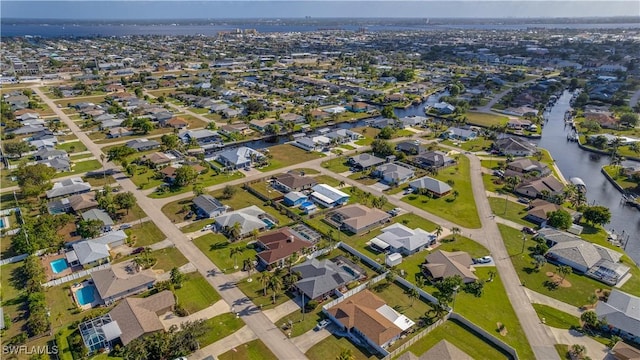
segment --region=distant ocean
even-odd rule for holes
[[[8,24],[4,23],[0,24],[0,32],[3,37],[37,36],[45,38],[68,37],[149,35],[175,36],[198,35],[214,36],[221,31],[234,31],[238,29],[255,29],[260,33],[287,32],[307,32],[321,30],[320,26],[312,25],[271,25],[259,24],[253,25],[249,23],[241,25],[174,25],[160,24],[156,25],[108,24],[91,25],[83,24],[70,24]],[[577,23],[575,24],[468,24],[444,25],[413,25],[409,26],[389,25],[374,25],[366,26],[366,31],[400,31],[404,30],[423,31],[435,31],[449,29],[472,30],[504,30],[551,29],[621,29],[640,28],[640,23],[625,23],[583,24]],[[360,29],[360,25],[339,25],[335,29],[350,31],[356,31]]]

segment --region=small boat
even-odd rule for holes
[[[586,193],[587,190],[586,185],[582,179],[578,177],[572,177],[571,179],[570,177],[570,182],[574,185],[575,185],[578,190],[583,193]]]

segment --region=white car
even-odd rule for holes
[[[322,330],[323,329],[327,326],[329,325],[330,321],[327,319],[325,319],[321,321],[316,325],[316,331]]]
[[[205,226],[204,226],[201,231],[207,231],[211,229],[212,229],[213,225],[214,224],[209,224]]]
[[[491,263],[493,260],[491,256],[483,256],[485,257],[478,258],[474,260],[475,263],[482,264]]]

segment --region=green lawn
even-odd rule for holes
[[[54,178],[63,177],[72,175],[76,174],[80,174],[100,169],[102,166],[99,160],[87,160],[83,161],[72,162],[71,172],[60,172],[55,174]]]
[[[354,360],[378,359],[378,357],[374,354],[369,353],[366,349],[362,348],[356,346],[346,338],[333,335],[331,335],[310,348],[305,354],[310,360],[324,360],[335,359],[344,349],[350,349]]]
[[[503,184],[501,179],[495,176],[483,173],[482,176],[483,184],[485,188],[485,190],[499,194],[506,194],[506,190],[504,190],[504,184]],[[511,193],[510,196],[512,195]]]
[[[224,235],[220,234],[209,233],[205,235],[194,239],[193,242],[219,269],[225,273],[232,273],[240,270],[245,259],[255,259],[256,251],[252,248],[247,247],[247,243],[251,240],[242,241],[231,244]],[[233,259],[230,252],[233,247],[239,247],[243,250],[241,254],[237,255],[236,259]],[[239,269],[233,269],[236,264],[238,265]]]
[[[380,132],[380,129],[378,129],[370,127],[357,127],[350,130],[357,132],[364,136],[364,138],[359,140],[355,141],[355,144],[359,145],[364,146],[370,145]]]
[[[157,242],[164,240],[166,237],[158,227],[151,221],[146,221],[141,224],[137,224],[133,225],[130,229],[125,230],[125,232],[130,238],[133,242],[133,246],[137,247],[142,246],[148,246]]]
[[[259,340],[254,340],[236,347],[234,349],[222,354],[217,358],[220,360],[232,360],[236,359],[259,360],[277,360],[277,358],[269,349],[264,343]]]
[[[103,176],[93,177],[83,177],[83,180],[87,182],[93,187],[102,187],[107,184],[113,184],[116,182],[113,176],[109,175],[104,177]]]
[[[176,247],[167,248],[151,252],[151,256],[156,258],[157,262],[152,269],[157,270],[163,270],[168,273],[173,267],[179,267],[188,263],[188,260],[184,256]]]
[[[72,161],[77,161],[83,159],[94,158],[93,154],[87,153],[83,154],[77,155],[70,155],[69,158]]]
[[[176,222],[182,222],[187,220],[185,217],[190,210],[192,205],[193,198],[188,198],[171,202],[167,204],[162,207],[162,211],[171,221]],[[182,208],[187,208],[186,211]]]
[[[347,144],[343,144],[339,145],[339,147],[347,150],[355,150],[355,147],[352,146]]]
[[[174,291],[177,301],[181,306],[191,314],[193,314],[210,306],[220,300],[220,296],[201,274],[197,273],[190,273],[185,275],[186,279],[181,288]]]
[[[326,184],[330,186],[337,187],[339,186],[340,182],[340,181],[334,178],[327,175],[320,175],[314,177],[319,184]]]
[[[237,287],[257,306],[264,310],[272,308],[284,303],[291,298],[284,291],[280,291],[276,296],[276,302],[273,304],[273,293],[269,288],[264,296],[264,287],[259,280],[260,276],[259,273],[252,276],[252,281],[248,282],[246,278],[237,283]]]
[[[457,199],[451,194],[442,198],[432,199],[424,195],[413,194],[403,197],[403,201],[455,223],[468,228],[480,228],[481,224],[473,196],[470,177],[469,162],[468,158],[460,155],[458,165],[440,171],[434,178],[446,182],[450,180],[454,181],[453,189],[459,193]]]
[[[475,359],[501,359],[510,358],[510,356],[488,342],[464,325],[454,320],[449,320],[436,328],[423,338],[407,349],[417,356],[420,356],[442,340],[446,340]],[[518,355],[524,359],[521,354]]]
[[[234,180],[243,178],[244,176],[241,172],[237,171],[229,174],[216,174],[214,171],[210,170],[205,174],[199,175],[197,181],[196,179],[196,184],[199,184],[206,188],[207,187],[223,183]],[[161,192],[154,192],[148,196],[151,198],[164,198],[169,197],[186,192],[193,190],[193,186],[184,186],[186,187],[174,188],[170,188],[170,190]]]
[[[161,179],[155,179],[155,171],[145,166],[138,166],[132,176],[130,177],[131,181],[141,189],[152,188],[161,185],[164,181]]]
[[[349,167],[347,163],[348,158],[346,157],[335,157],[323,162],[322,162],[321,166],[328,169],[329,170],[336,173],[341,173],[345,172],[349,170]]]
[[[72,142],[67,142],[59,144],[56,147],[57,149],[66,151],[71,154],[74,153],[83,152],[87,150],[86,146],[81,142],[79,141],[74,141]],[[73,147],[73,152],[72,150]]]
[[[203,227],[210,224],[214,223],[216,221],[213,219],[204,219],[196,221],[195,221],[190,224],[185,226],[179,229],[184,233],[190,233],[202,230]]]
[[[269,165],[260,169],[260,171],[265,172],[300,163],[320,158],[325,156],[324,154],[316,152],[309,152],[289,144],[283,144],[281,145],[273,146],[269,148],[269,154],[271,157],[269,160]]]
[[[620,167],[608,165],[603,167],[607,174],[611,176],[618,185],[622,187],[625,191],[638,192],[638,188],[640,187],[640,184],[632,181],[626,176],[618,171],[622,168]]]
[[[521,253],[522,247],[522,234],[520,231],[501,224],[498,224],[502,237],[515,269],[521,281],[529,288],[535,291],[575,306],[579,307],[585,305],[589,296],[593,294],[598,289],[611,289],[607,285],[585,276],[574,273],[568,275],[566,279],[572,286],[567,288],[559,287],[552,289],[545,286],[545,282],[550,278],[546,276],[546,272],[555,272],[555,266],[550,264],[545,264],[539,271],[535,271],[532,264],[533,260],[527,248],[535,246],[535,242],[530,240],[529,235],[525,244],[525,254]]]
[[[477,139],[462,142],[460,141],[456,141],[458,147],[466,151],[470,151],[472,152],[476,151],[480,151],[490,147],[493,141],[488,139],[482,138],[475,138]],[[452,140],[446,140],[442,143],[451,146],[456,146]]]
[[[507,202],[504,198],[492,197],[488,198],[492,213],[499,217],[512,221],[525,226],[535,227],[535,224],[524,219],[527,214],[526,208],[527,207],[513,201],[517,198],[510,196]]]
[[[292,221],[287,216],[283,215],[272,207],[266,205],[259,199],[240,187],[236,186],[237,191],[236,192],[231,199],[223,199],[223,189],[211,193],[212,196],[219,200],[224,204],[230,206],[233,210],[237,210],[254,205],[255,205],[279,220],[278,227],[289,223]]]
[[[290,320],[293,324],[293,328],[289,330],[282,330],[286,334],[291,333],[291,337],[297,337],[313,329],[319,321],[323,319],[322,310],[322,302],[313,311],[303,314],[301,309],[297,310],[274,322],[280,329],[283,329],[283,325],[288,324]]]
[[[534,303],[533,306],[541,321],[544,319],[546,325],[557,328],[564,329],[569,329],[572,327],[579,327],[580,325],[579,319],[575,316],[571,315],[547,305]]]
[[[484,127],[498,126],[505,125],[509,120],[507,116],[492,114],[476,112],[467,112],[465,115],[467,119],[467,123]]]
[[[235,314],[225,313],[206,320],[205,323],[207,324],[208,330],[204,335],[198,338],[199,343],[201,348],[205,347],[230,335],[244,326],[243,320],[239,318],[236,318]]]

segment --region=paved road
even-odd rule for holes
[[[640,98],[640,89],[636,91],[635,91],[630,98],[629,102],[629,106],[632,108],[639,102]]]
[[[122,174],[113,176],[124,191],[130,191],[135,195],[138,204],[148,216],[164,234],[167,238],[171,240],[179,250],[198,270],[219,293],[229,306],[233,306],[247,325],[279,359],[306,359],[305,355],[239,290],[231,279],[221,273],[215,266],[162,212],[156,201],[145,196],[130,179]],[[66,114],[59,109],[39,88],[33,86],[34,90],[42,99],[76,135],[79,139],[96,158],[100,157],[101,152],[100,147],[93,143]],[[114,163],[109,162],[104,165],[108,169],[117,167]],[[214,269],[218,275],[212,276],[208,273]]]
[[[495,113],[490,109],[497,103],[507,94],[511,92],[515,87],[520,87],[535,81],[538,79],[536,78],[520,83],[519,83],[513,87],[511,87],[495,95],[485,106],[479,107],[474,111],[478,112],[491,113]]]

